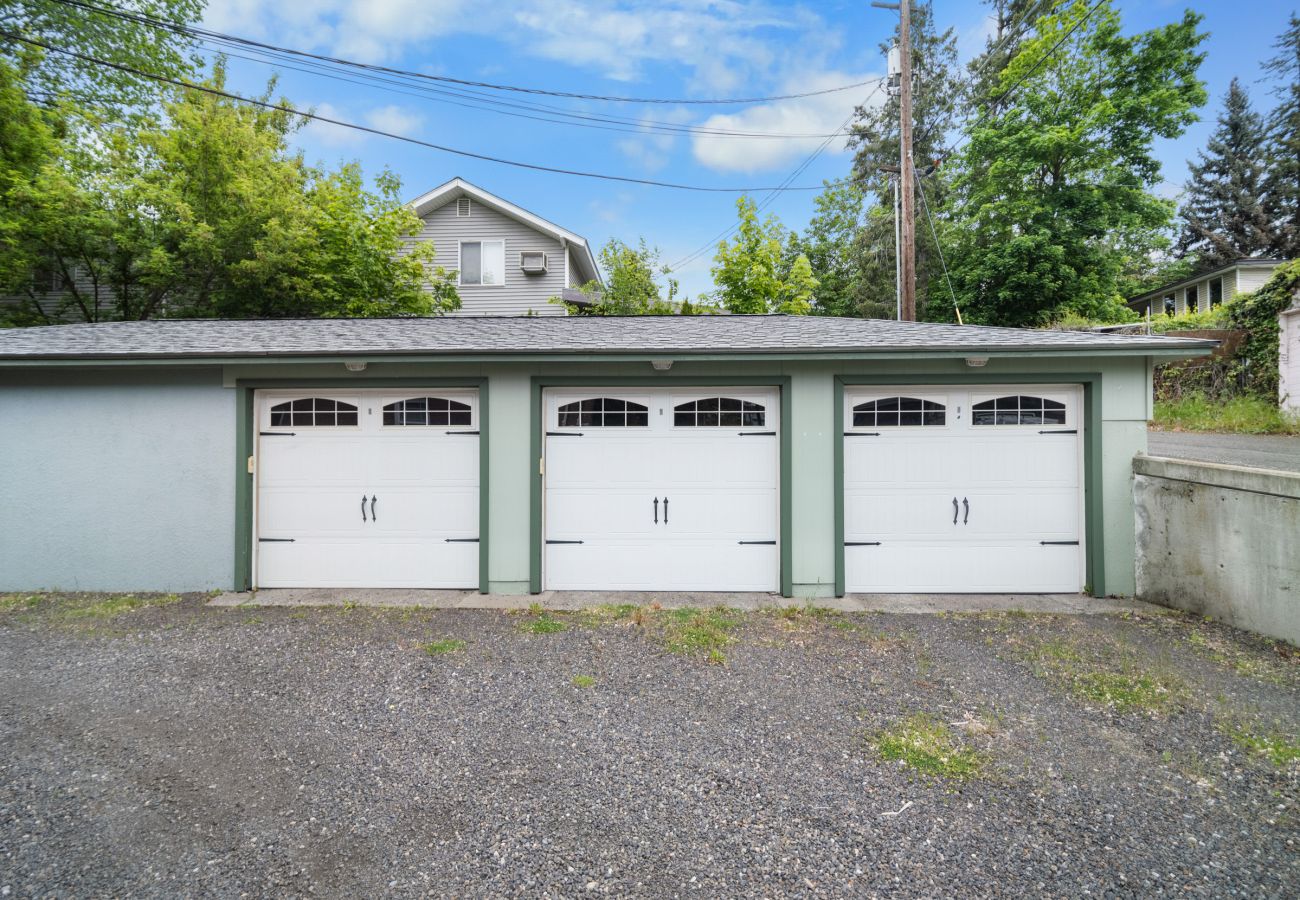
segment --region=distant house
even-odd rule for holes
[[[555,296],[581,302],[586,298],[577,289],[588,282],[601,280],[594,257],[586,239],[508,201],[457,177],[421,196],[409,204],[425,223],[419,239],[435,243],[435,264],[457,271],[462,315],[565,315],[565,307],[548,302]]]
[[[566,307],[548,301],[557,296],[581,305],[589,298],[577,289],[590,282],[602,282],[594,256],[585,238],[457,177],[413,200],[409,205],[424,222],[422,232],[410,240],[432,241],[436,249],[435,265],[458,272],[457,288],[463,304],[457,315],[565,315]],[[82,309],[66,309],[73,296],[69,281],[51,264],[33,271],[32,293],[0,297],[0,306],[36,305],[50,318],[114,319],[115,294],[109,286],[95,284],[84,270],[77,269],[71,274]]]
[[[1275,269],[1289,261],[1284,259],[1241,258],[1219,267],[1126,300],[1126,305],[1142,316],[1179,315],[1192,312],[1203,312],[1218,306],[1238,294],[1254,291],[1267,282]]]

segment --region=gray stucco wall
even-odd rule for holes
[[[1296,551],[1300,528],[1300,475],[1240,467],[1139,456],[1134,461],[1138,596],[1144,600],[1219,619],[1230,624],[1300,644],[1300,555]]]
[[[229,587],[233,571],[235,393],[222,387],[219,369],[162,372],[156,369],[138,373],[0,373],[0,591],[48,589],[81,590],[203,590]]]

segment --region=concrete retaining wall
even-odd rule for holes
[[[1134,459],[1137,564],[1135,572],[1139,599],[1211,617],[1244,628],[1300,644],[1300,474],[1143,456]]]

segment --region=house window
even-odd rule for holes
[[[62,273],[53,258],[46,257],[34,268],[32,274],[32,283],[33,291],[37,293],[55,293],[64,290],[65,285]]]
[[[600,397],[576,401],[559,406],[558,423],[559,427],[648,427],[648,407],[634,402],[610,397]]]
[[[857,404],[853,409],[853,426],[859,427],[928,426],[944,426],[946,422],[946,408],[942,403],[910,397],[890,397]]]
[[[1165,315],[1172,316],[1176,313],[1174,296],[1172,294],[1164,297],[1163,302],[1163,310]]]
[[[1210,282],[1209,291],[1209,308],[1212,309],[1222,304],[1223,298],[1223,279],[1219,278]]]
[[[325,398],[309,397],[282,402],[271,407],[270,422],[271,427],[342,426],[356,426],[358,422],[358,412],[356,406],[340,401]]]
[[[469,405],[458,401],[436,397],[407,398],[383,406],[383,425],[388,426],[471,426],[472,411]]]
[[[460,247],[460,285],[500,286],[504,284],[505,252],[503,241],[484,241],[482,242],[461,242]]]
[[[760,404],[733,398],[714,397],[696,400],[677,405],[674,409],[674,426],[685,427],[762,427],[765,423],[765,407]]]
[[[1199,288],[1194,286],[1186,289],[1184,306],[1187,313],[1195,313],[1198,311],[1199,299]]]
[[[1066,406],[1061,402],[1034,396],[1006,396],[975,403],[972,407],[972,425],[1066,425]]]

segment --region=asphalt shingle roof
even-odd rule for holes
[[[586,317],[455,317],[427,318],[278,320],[167,320],[66,325],[0,330],[0,359],[129,359],[421,354],[452,355],[517,354],[596,354],[807,353],[915,351],[964,351],[976,353],[1015,350],[1076,352],[1200,350],[1214,346],[1212,341],[1145,336],[1020,329],[809,316]]]

